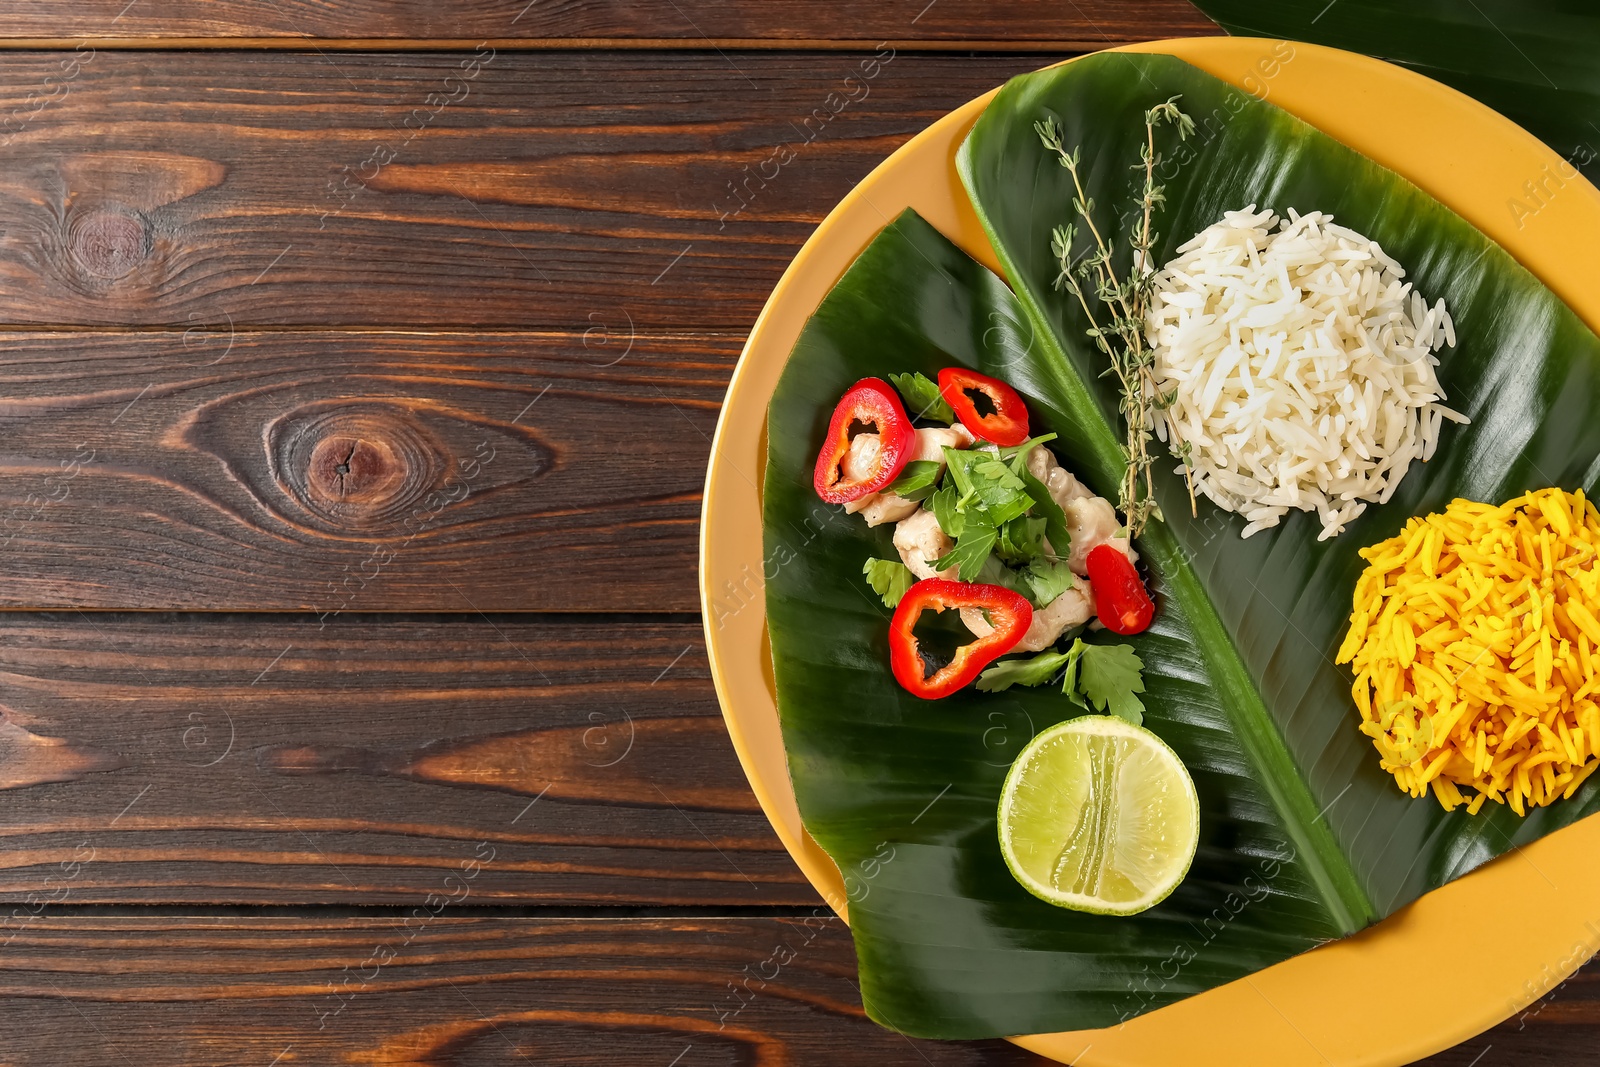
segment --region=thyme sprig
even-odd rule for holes
[[[1194,120],[1178,109],[1176,96],[1145,111],[1145,136],[1136,170],[1142,171],[1141,205],[1128,235],[1133,257],[1126,280],[1120,277],[1114,264],[1111,245],[1094,221],[1094,201],[1085,193],[1080,168],[1082,148],[1070,151],[1064,146],[1062,126],[1052,117],[1035,123],[1035,129],[1045,147],[1057,154],[1060,164],[1070,172],[1075,190],[1073,208],[1091,240],[1091,246],[1074,260],[1073,250],[1079,226],[1073,222],[1052,229],[1051,248],[1060,268],[1054,283],[1056,290],[1071,289],[1090,324],[1086,333],[1111,362],[1106,374],[1116,374],[1121,390],[1119,409],[1127,425],[1126,441],[1120,448],[1127,468],[1119,492],[1119,509],[1124,513],[1131,536],[1138,536],[1148,519],[1163,517],[1153,495],[1150,446],[1155,413],[1171,407],[1176,391],[1160,392],[1153,373],[1154,353],[1146,342],[1146,320],[1155,289],[1155,270],[1150,254],[1159,236],[1152,228],[1152,215],[1164,201],[1164,186],[1154,180],[1162,157],[1156,150],[1155,131],[1162,123],[1175,126],[1181,141],[1194,131]],[[1172,452],[1182,461],[1192,510],[1196,504],[1189,469],[1191,447],[1178,438],[1176,426],[1167,424]],[[1091,292],[1108,316],[1103,326],[1089,299]]]

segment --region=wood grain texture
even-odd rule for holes
[[[697,622],[652,619],[338,616],[320,628],[314,616],[0,614],[0,734],[23,730],[57,740],[56,748],[0,746],[0,785],[7,815],[0,827],[0,901],[12,903],[178,902],[299,904],[414,903],[445,893],[464,865],[477,864],[473,902],[516,905],[741,906],[806,905],[820,902],[775,837],[747,786],[721,722]],[[79,750],[99,754],[103,762],[85,768]]]
[[[651,327],[747,329],[802,241],[848,190],[899,145],[952,108],[1020,73],[1059,59],[1052,55],[971,56],[882,53],[584,53],[354,54],[97,52],[12,53],[0,68],[0,143],[8,163],[0,187],[0,323],[238,328],[254,325],[436,325],[620,330]]]
[[[575,920],[471,917],[470,895],[460,904],[375,918],[17,916],[0,923],[0,1003],[8,1022],[8,1065],[94,1064],[185,1065],[336,1063],[429,1067],[521,1063],[659,1067],[696,1065],[973,1065],[1045,1067],[1046,1062],[1006,1043],[915,1042],[869,1023],[861,1009],[849,934],[831,918]],[[1600,1031],[1600,966],[1592,965],[1527,1013],[1426,1062],[1429,1067],[1529,1067],[1589,1063]]]
[[[168,919],[40,917],[0,927],[0,1000],[9,1032],[4,1062],[14,1065],[75,1064],[204,1065],[333,1064],[450,1067],[516,1063],[645,1067],[724,1065],[1041,1065],[1045,1062],[1004,1043],[915,1042],[870,1023],[861,1009],[849,936],[837,919],[567,920],[465,918],[460,907],[379,919]]]
[[[1186,0],[1080,0],[1069,5],[1039,0],[1018,0],[999,10],[984,0],[829,0],[819,3],[776,3],[766,0],[465,0],[444,6],[421,1],[345,0],[336,4],[307,0],[276,0],[270,4],[243,0],[171,0],[128,4],[126,0],[19,0],[0,11],[0,38],[102,37],[253,38],[484,38],[535,42],[598,39],[700,43],[706,38],[740,38],[756,42],[848,38],[903,41],[1125,41],[1220,32]]]
[[[741,342],[736,335],[667,336],[626,330],[536,334],[361,332],[37,332],[0,334],[0,606],[289,610],[551,610],[698,611],[695,574],[700,496],[716,415]]]

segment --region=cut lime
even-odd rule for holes
[[[1010,871],[1033,895],[1064,908],[1101,914],[1128,915],[1143,911],[1166,898],[1187,874],[1198,844],[1198,797],[1189,774],[1168,745],[1150,731],[1112,716],[1083,716],[1046,729],[1025,747],[1008,773],[1000,799],[998,815],[1000,846]]]

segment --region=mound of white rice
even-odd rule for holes
[[[1322,524],[1320,539],[1335,536],[1371,502],[1389,500],[1413,459],[1432,458],[1443,417],[1464,424],[1468,419],[1444,406],[1433,351],[1455,343],[1454,327],[1441,299],[1433,308],[1403,280],[1406,271],[1371,240],[1316,212],[1284,218],[1251,207],[1231,213],[1187,242],[1158,275],[1147,327],[1159,390],[1177,395],[1171,406],[1155,415],[1158,436],[1188,444],[1195,488],[1223,508],[1247,518],[1243,537],[1277,524],[1290,508],[1317,512]]]

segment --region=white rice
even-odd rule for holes
[[[1336,535],[1372,501],[1388,501],[1414,459],[1431,459],[1443,420],[1469,421],[1441,403],[1445,398],[1436,376],[1436,349],[1455,345],[1455,329],[1442,300],[1432,307],[1403,279],[1406,271],[1375,243],[1318,212],[1284,218],[1251,207],[1229,213],[1185,244],[1158,275],[1147,327],[1158,389],[1177,394],[1173,405],[1155,415],[1155,431],[1165,442],[1173,433],[1190,447],[1194,487],[1221,507],[1247,518],[1243,537],[1276,525],[1291,508],[1318,513],[1324,539]]]

